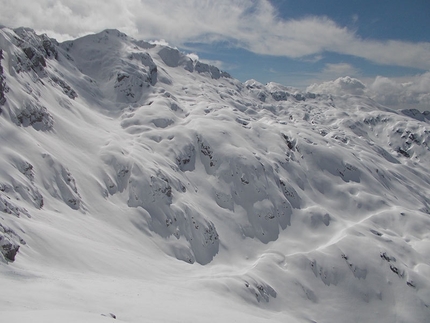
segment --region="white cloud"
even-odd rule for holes
[[[322,74],[326,76],[337,77],[347,75],[354,75],[358,74],[358,70],[353,66],[347,63],[342,63],[334,64],[328,63],[329,64],[326,64],[324,70],[323,68]]]
[[[294,58],[317,56],[323,52],[329,51],[361,57],[377,63],[419,68],[426,70],[430,69],[430,43],[412,43],[391,40],[387,41],[365,40],[357,36],[355,32],[339,25],[325,17],[308,17],[298,20],[284,20],[278,17],[276,10],[268,0],[219,0],[215,1],[191,0],[121,0],[63,0],[59,1],[49,0],[32,1],[28,0],[0,0],[0,23],[11,27],[26,26],[56,35],[61,39],[80,36],[87,33],[98,32],[106,28],[116,28],[138,39],[164,39],[177,47],[189,42],[201,42],[208,43],[218,41],[230,42],[234,46],[241,47],[256,53],[283,56]]]
[[[379,64],[411,67],[423,69],[430,69],[430,43],[415,43],[400,41],[392,41],[392,40],[384,42],[372,41],[366,41],[358,39],[357,39],[345,44],[346,45],[343,49],[337,48],[334,50],[340,53],[352,55],[364,58]]]
[[[357,79],[347,76],[345,77],[341,77],[333,81],[329,81],[318,84],[314,84],[308,87],[307,91],[315,93],[319,93],[339,95],[347,94],[358,95],[363,95],[366,89],[366,85]]]
[[[365,83],[357,79],[349,77],[341,77],[335,80],[312,85],[307,88],[308,92],[340,95],[344,94],[365,95],[386,106],[395,109],[405,109],[414,108],[423,111],[430,111],[430,71],[423,74],[409,77],[395,78],[390,78],[379,76]]]
[[[318,72],[304,74],[306,77],[302,88],[314,89],[313,92],[322,93],[343,93],[346,91],[351,94],[362,94],[355,91],[360,91],[359,88],[355,89],[348,89],[352,84],[353,80],[361,74],[359,70],[352,65],[347,63],[326,63],[323,69]],[[313,84],[310,87],[309,84]],[[335,80],[337,81],[330,81]]]
[[[194,61],[198,61],[199,60],[199,56],[195,53],[190,53],[186,55],[190,58],[190,59]]]
[[[430,71],[421,75],[415,76],[405,80],[404,78],[399,80],[378,76],[373,82],[368,85],[368,91],[371,97],[377,101],[388,106],[394,106],[397,108],[416,108],[420,110],[430,110]]]
[[[315,54],[315,55],[301,57],[300,60],[306,62],[311,63],[315,63],[323,59],[324,58],[323,55],[319,55]]]

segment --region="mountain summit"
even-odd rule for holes
[[[114,318],[126,322],[241,321],[252,322],[425,322],[430,316],[430,147],[430,116],[414,110],[394,111],[360,95],[316,95],[273,83],[264,85],[254,80],[242,83],[216,67],[192,59],[177,49],[134,39],[112,29],[62,43],[26,28],[12,29],[0,28],[0,281],[3,288],[0,317],[9,322],[60,320],[64,322],[106,322]]]

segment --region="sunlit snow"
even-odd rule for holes
[[[394,111],[363,96],[314,94],[273,83],[264,85],[252,80],[242,83],[216,67],[200,62],[168,46],[135,40],[113,29],[60,44],[29,29],[0,29],[0,286],[0,317],[2,322],[145,322],[427,322],[430,318],[430,126],[430,115],[411,110]]]

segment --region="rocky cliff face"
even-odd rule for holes
[[[3,68],[1,64],[1,60],[3,59],[3,52],[4,51],[0,50],[0,105],[4,105],[5,101],[5,93],[7,90],[6,84],[5,82],[5,78],[3,75]]]

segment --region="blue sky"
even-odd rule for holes
[[[351,54],[344,54],[336,51],[322,50],[313,55],[297,57],[291,57],[280,55],[263,55],[239,48],[235,48],[228,44],[223,42],[212,44],[187,44],[189,49],[196,51],[201,58],[216,61],[222,61],[221,65],[239,79],[243,81],[250,78],[254,78],[263,83],[274,81],[287,85],[303,88],[314,82],[320,82],[348,75],[364,79],[374,78],[379,75],[389,77],[405,77],[420,74],[430,69],[419,66],[402,66],[398,64],[384,64]],[[299,1],[285,0],[270,0],[275,9],[279,19],[287,21],[305,19],[311,17],[325,17],[334,22],[340,28],[346,28],[358,38],[383,43],[390,40],[409,42],[413,44],[425,42],[430,43],[430,0],[348,0],[303,0]]]
[[[184,51],[197,54],[201,60],[216,65],[241,81],[253,78],[263,83],[271,81],[303,89],[312,84],[325,84],[324,90],[330,89],[325,83],[347,76],[359,79],[372,91],[372,97],[403,94],[398,98],[398,104],[411,104],[417,101],[422,109],[430,109],[430,0],[218,0],[109,0],[99,1],[77,0],[0,0],[0,24],[11,27],[27,26],[61,41],[71,39],[108,28],[115,28],[137,39],[150,40],[162,40]]]

